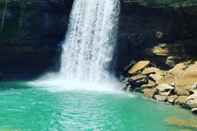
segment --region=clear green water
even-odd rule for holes
[[[187,126],[183,127],[169,124],[166,120],[170,117],[176,117],[182,119],[196,119],[196,116],[194,116],[187,111],[179,108],[167,105],[161,104],[146,100],[139,96],[131,97],[125,94],[116,94],[82,91],[50,92],[44,89],[33,88],[29,88],[23,84],[11,83],[4,83],[0,84],[1,89],[0,94],[0,131],[196,131],[197,129]]]

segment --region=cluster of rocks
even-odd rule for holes
[[[153,65],[150,61],[146,60],[143,60],[138,62],[131,67],[128,71],[128,76],[123,80],[125,87],[124,85],[124,90],[134,91],[138,91],[143,93],[145,97],[151,98],[156,100],[160,102],[167,102],[174,105],[179,105],[182,107],[189,109],[194,113],[197,113],[197,62],[186,62],[178,64],[173,68],[169,70],[165,71],[155,67]]]

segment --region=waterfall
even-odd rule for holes
[[[109,63],[111,62],[114,48],[116,43],[117,28],[119,13],[119,8],[120,4],[119,0],[74,0],[73,6],[70,17],[67,34],[66,33],[65,40],[63,43],[63,51],[61,61],[61,67],[60,72],[54,75],[47,75],[52,79],[47,81],[58,80],[69,82],[80,83],[80,85],[83,83],[95,84],[98,83],[110,83],[113,79],[113,78],[108,71]]]
[[[68,31],[63,47],[62,61],[60,75],[66,79],[75,80],[81,80],[95,82],[101,81],[109,79],[110,75],[107,71],[107,68],[112,59],[113,51],[114,46],[116,41],[117,26],[119,11],[119,0],[75,0],[74,3],[70,18],[70,22]]]

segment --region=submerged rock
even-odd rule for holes
[[[168,117],[170,118],[166,118],[168,119],[166,120],[168,124],[176,126],[185,127],[193,129],[196,129],[197,127],[197,121],[192,119],[193,120],[187,119],[179,119],[175,117]]]

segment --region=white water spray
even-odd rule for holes
[[[107,69],[112,59],[113,52],[116,42],[117,28],[119,13],[119,7],[120,3],[119,0],[74,0],[73,7],[70,18],[67,35],[63,44],[63,52],[61,62],[61,68],[60,72],[54,75],[49,74],[47,79],[46,75],[44,78],[47,83],[51,85],[56,85],[58,80],[58,84],[66,84],[71,83],[78,86],[82,86],[84,83],[87,88],[87,85],[95,86],[99,83],[103,83],[109,85],[114,78],[108,73]]]

